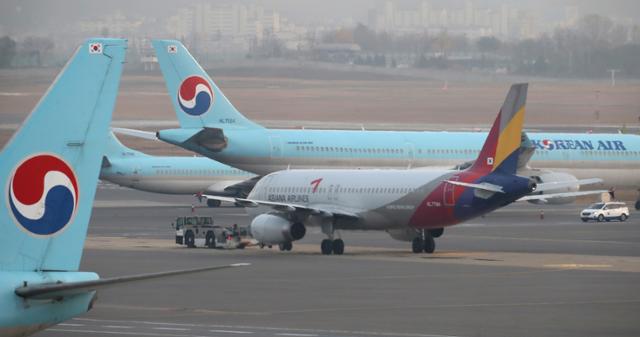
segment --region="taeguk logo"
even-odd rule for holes
[[[77,209],[79,193],[78,184],[75,172],[65,161],[53,154],[39,154],[30,157],[20,163],[14,170],[10,177],[8,185],[8,201],[10,210],[17,225],[32,234],[40,236],[51,236],[63,230],[72,220]]]
[[[201,77],[196,75],[186,78],[180,85],[178,93],[178,102],[182,110],[186,113],[193,116],[199,116],[207,112],[213,103],[214,97],[213,91],[208,81]]]

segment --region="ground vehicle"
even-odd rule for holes
[[[589,220],[594,220],[600,222],[605,221],[609,221],[613,219],[624,221],[629,217],[629,210],[624,202],[599,202],[591,205],[587,208],[581,211],[580,215],[583,222],[587,222]]]
[[[187,216],[183,217],[177,217],[175,221],[172,225],[176,230],[175,243],[181,245],[185,245],[190,248],[198,247],[219,248],[233,249],[236,248],[242,249],[248,245],[250,241],[242,239],[248,237],[248,232],[246,228],[235,225],[232,227],[225,227],[214,225],[213,217],[203,216]]]

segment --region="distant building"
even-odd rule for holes
[[[307,31],[303,28],[297,26],[281,16],[279,12],[272,10],[265,10],[262,6],[231,3],[215,4],[203,3],[182,9],[168,19],[166,28],[169,34],[175,38],[193,42],[196,48],[203,52],[213,52],[222,48],[229,51],[245,52],[258,45],[267,37],[281,39],[286,48],[297,49]]]
[[[372,9],[368,12],[367,22],[369,27],[378,32],[383,31],[400,34],[426,32],[436,32],[445,29],[450,32],[462,32],[471,38],[483,36],[494,36],[506,39],[515,39],[523,37],[531,37],[537,34],[535,18],[532,14],[523,11],[519,11],[506,4],[493,7],[475,7],[472,1],[467,0],[459,8],[434,8],[429,1],[421,1],[417,7],[411,8],[399,8],[394,1],[386,0],[382,8]]]

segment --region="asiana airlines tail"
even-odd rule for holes
[[[159,139],[195,152],[228,165],[261,175],[289,168],[397,168],[452,167],[472,160],[478,157],[487,132],[438,132],[323,130],[268,129],[248,119],[238,111],[179,41],[171,40],[154,40],[153,45],[181,128],[161,130],[154,135]],[[529,164],[518,166],[518,174],[531,177],[540,183],[550,183],[569,179],[578,180],[596,177],[602,179],[602,183],[592,184],[590,188],[625,190],[638,190],[640,186],[640,136],[627,134],[605,134],[526,132],[529,141],[524,142],[531,151]],[[580,184],[576,184],[549,193],[577,191]],[[574,201],[568,198],[554,201],[548,200],[535,201],[562,203]],[[640,208],[640,200],[635,206]]]

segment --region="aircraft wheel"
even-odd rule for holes
[[[185,240],[184,240],[187,247],[192,248],[196,247],[195,246],[195,236],[192,230],[187,230],[184,236]]]
[[[597,218],[597,221],[600,222],[604,221],[604,217],[601,213]]]
[[[291,251],[292,249],[292,242],[287,242],[279,244],[279,247],[280,251]]]
[[[433,237],[431,236],[426,236],[424,244],[424,252],[430,254],[434,252],[435,250],[435,241]]]
[[[417,237],[413,239],[412,244],[412,249],[413,253],[421,253],[424,249],[424,244],[423,240],[419,237]]]
[[[328,239],[324,239],[321,243],[321,251],[323,255],[329,255],[332,253],[333,247],[332,241]]]
[[[344,252],[344,241],[341,239],[335,239],[332,244],[332,248],[333,254],[338,255],[342,255]]]

